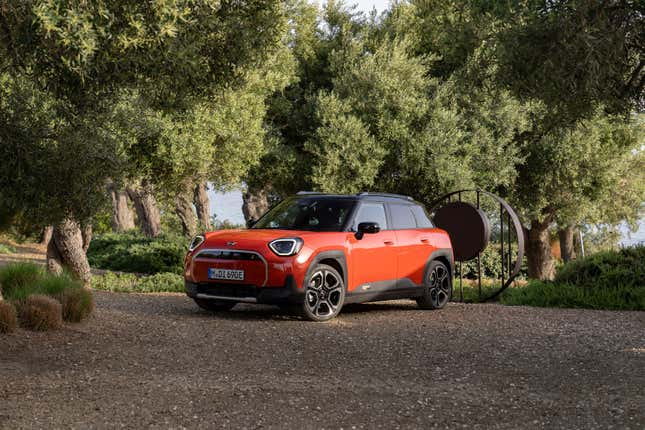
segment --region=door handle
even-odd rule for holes
[[[384,240],[383,242],[384,244],[389,246],[394,245],[394,242],[389,240]]]
[[[429,239],[425,238],[421,238],[420,241],[423,243],[429,243]]]

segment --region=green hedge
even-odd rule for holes
[[[572,261],[559,268],[556,275],[555,282],[564,283],[586,288],[603,288],[607,289],[622,288],[636,288],[645,289],[645,244],[616,251],[604,251],[585,258]]]
[[[125,273],[119,274],[108,272],[103,275],[94,276],[92,285],[94,289],[115,292],[142,293],[169,292],[184,292],[184,281],[182,276],[174,273],[160,273],[153,275],[140,277],[133,274]]]
[[[148,238],[134,232],[118,234],[112,233],[98,236],[93,239],[88,250],[87,254],[90,265],[95,268],[145,274],[154,274],[162,272],[169,272],[182,275],[183,262],[187,249],[188,241],[183,236],[169,235],[162,235],[156,238]]]

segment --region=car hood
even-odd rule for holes
[[[236,229],[234,230],[223,230],[206,233],[204,243],[198,248],[224,248],[235,247],[232,249],[253,249],[257,250],[257,247],[264,247],[272,240],[285,237],[301,237],[304,239],[313,232],[302,231],[269,229]]]

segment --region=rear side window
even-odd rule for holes
[[[381,203],[373,203],[363,202],[360,206],[357,214],[355,218],[354,226],[354,230],[356,230],[359,223],[364,222],[377,222],[381,230],[387,230],[388,228],[384,205]]]
[[[426,212],[422,206],[416,205],[411,207],[411,209],[416,220],[418,228],[433,228],[434,226],[430,220]]]
[[[396,229],[413,229],[417,228],[416,220],[411,210],[412,206],[408,205],[391,204],[390,207],[392,216],[393,228]]]

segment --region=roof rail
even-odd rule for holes
[[[359,196],[379,196],[384,197],[401,198],[409,200],[413,200],[413,198],[409,196],[398,194],[391,193],[375,192],[363,192],[356,194]]]
[[[323,194],[325,193],[313,191],[299,191],[295,194],[298,195],[310,195]]]

